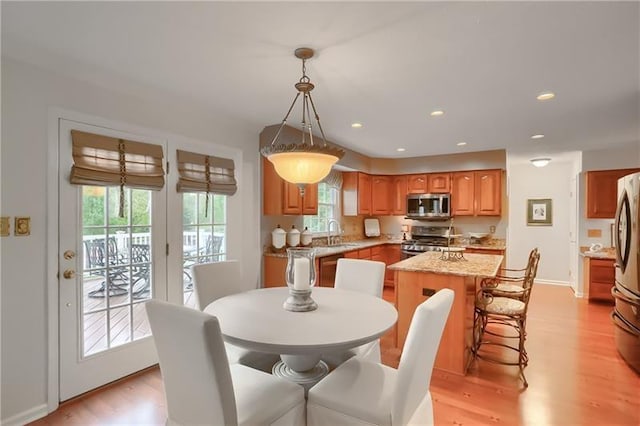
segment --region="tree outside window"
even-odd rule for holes
[[[318,183],[318,215],[305,215],[303,223],[312,233],[327,233],[327,224],[329,220],[334,219],[339,220],[340,216],[339,196],[339,192],[338,188],[329,185],[325,183]]]

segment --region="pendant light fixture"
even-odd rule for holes
[[[296,184],[300,187],[300,191],[304,196],[304,185],[319,182],[330,173],[332,166],[345,154],[342,149],[327,145],[325,136],[310,92],[315,88],[306,74],[306,60],[314,56],[313,49],[304,47],[296,49],[294,53],[296,57],[302,60],[302,76],[295,86],[298,91],[271,143],[261,149],[261,154],[273,163],[276,173],[286,181]],[[302,93],[302,109],[301,126],[302,134],[300,142],[288,144],[283,142],[278,143],[281,132]],[[311,112],[322,137],[322,143],[316,143],[314,139]]]

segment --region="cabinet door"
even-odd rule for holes
[[[391,265],[400,261],[401,259],[401,253],[399,244],[390,244],[385,246],[385,262],[387,266]],[[388,287],[394,287],[395,284],[394,279],[394,271],[387,268],[385,271],[384,285]]]
[[[277,174],[273,165],[270,161],[263,157],[262,160],[262,179],[263,201],[263,215],[283,215],[283,181]]]
[[[486,171],[479,171],[475,172],[475,214],[482,216],[499,216],[501,213],[501,204],[502,200],[501,193],[502,186],[501,181],[502,170],[488,170]]]
[[[302,215],[318,215],[318,183],[315,184],[307,184],[305,187],[305,192],[302,198]]]
[[[351,251],[344,253],[344,257],[346,258],[357,259],[358,257],[358,250],[353,250],[355,251]]]
[[[452,174],[452,192],[451,196],[452,212],[452,216],[474,216],[474,211],[475,198],[474,191],[475,191],[474,176],[474,172],[457,172]]]
[[[392,186],[393,190],[391,210],[391,214],[396,215],[406,215],[406,206],[407,184],[407,176],[394,176]]]
[[[590,279],[589,288],[589,300],[600,300],[612,302],[614,301],[611,291],[615,281],[615,276],[614,261],[606,259],[590,259],[589,275]]]
[[[426,175],[427,179],[427,188],[429,193],[449,193],[451,190],[451,173],[431,173]]]
[[[284,215],[298,215],[302,213],[302,198],[300,194],[300,190],[298,186],[294,184],[284,181],[283,186],[283,205],[282,210]]]
[[[279,287],[286,286],[286,281],[285,274],[287,262],[288,259],[285,257],[263,256],[264,264],[263,287]]]
[[[371,258],[371,248],[364,248],[366,249],[362,249],[358,250],[358,257],[359,259],[363,259],[370,260]]]
[[[383,255],[384,249],[385,248],[381,245],[379,246],[375,246],[370,249],[371,251],[371,260],[385,262],[384,253]]]
[[[413,175],[408,175],[408,193],[427,193],[427,181],[426,174],[415,174]]]
[[[626,175],[637,172],[639,169],[620,169],[616,170],[612,170],[594,171],[586,172],[586,216],[589,218],[614,218],[617,205],[617,180]]]
[[[363,173],[358,173],[358,215],[371,215],[371,176],[367,174]]]
[[[305,185],[305,189],[304,198],[300,193],[298,185],[284,181],[283,186],[283,206],[282,210],[284,214],[298,215],[302,214],[313,215],[317,214],[318,202],[318,184],[309,184]]]
[[[371,179],[372,183],[371,188],[371,214],[376,215],[387,215],[391,214],[391,196],[392,180],[390,176],[372,176]]]

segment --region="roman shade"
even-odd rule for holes
[[[123,217],[124,197],[124,187],[154,190],[161,190],[164,185],[163,154],[163,146],[84,132],[76,130],[71,130],[73,164],[70,175],[70,182],[77,185],[120,186],[120,216]]]
[[[177,192],[200,192],[213,193],[225,195],[232,195],[236,193],[237,189],[237,185],[234,173],[235,166],[233,160],[224,158],[195,153],[181,150],[177,150],[177,157],[179,177],[177,187]]]
[[[185,151],[181,150],[177,150],[177,157],[179,177],[177,187],[177,192],[206,192],[205,218],[208,214],[209,198],[209,194],[213,193],[225,195],[232,195],[236,193],[237,189],[237,183],[234,174],[235,165],[233,160],[219,157]]]
[[[339,190],[342,188],[343,181],[342,172],[338,170],[334,169],[330,170],[332,171],[321,181],[323,182],[330,186],[335,188]]]

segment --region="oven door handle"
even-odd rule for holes
[[[614,286],[611,291],[612,296],[616,299],[618,299],[631,305],[635,307],[636,307],[640,308],[640,303],[627,297],[622,293]]]
[[[610,316],[611,318],[613,323],[624,331],[636,337],[640,337],[640,336],[637,332],[630,328],[626,321],[615,311],[615,310],[611,312]]]

